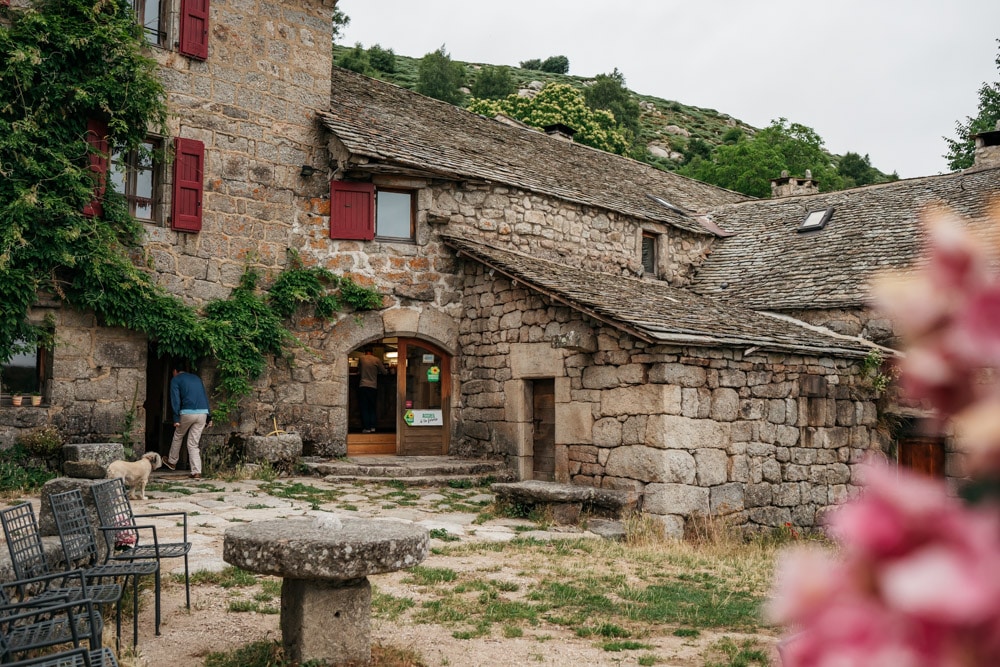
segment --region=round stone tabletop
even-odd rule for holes
[[[252,572],[297,579],[347,580],[409,568],[422,562],[428,553],[429,535],[426,529],[415,524],[395,521],[357,519],[322,516],[256,521],[231,527],[225,531],[223,557],[226,562]]]

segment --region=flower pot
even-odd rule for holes
[[[22,397],[19,395],[14,395],[11,397],[12,405],[15,406],[21,406],[22,402]]]
[[[39,395],[34,395],[32,396],[31,397],[31,405],[34,406],[40,406],[42,397]]]

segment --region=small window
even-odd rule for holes
[[[110,181],[114,190],[125,196],[132,216],[143,221],[154,222],[159,220],[157,201],[160,177],[156,157],[161,154],[161,143],[155,140],[148,140],[138,149],[125,154],[121,153],[113,154]]]
[[[0,384],[5,395],[42,393],[46,381],[51,374],[50,351],[44,347],[39,346],[33,350],[23,351],[16,354],[0,368]],[[15,341],[15,349],[25,341]]]
[[[804,232],[822,229],[828,223],[832,216],[834,209],[832,208],[810,211],[797,229],[798,232]]]
[[[657,240],[656,235],[646,232],[642,233],[642,240],[641,257],[644,274],[656,276],[657,272]]]
[[[133,0],[133,7],[137,15],[138,22],[142,27],[148,44],[156,46],[163,46],[165,42],[165,32],[163,28],[164,24],[162,16],[162,5],[161,0]]]
[[[377,189],[376,194],[376,218],[375,233],[377,237],[397,239],[414,239],[414,228],[413,193],[408,191],[389,190]]]

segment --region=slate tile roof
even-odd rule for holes
[[[451,178],[490,181],[671,225],[699,234],[710,233],[693,218],[680,216],[647,196],[656,195],[689,212],[700,212],[726,204],[749,200],[746,196],[654,168],[643,163],[573,143],[558,140],[537,131],[512,126],[418,94],[398,86],[333,67],[330,111],[318,114],[322,122],[353,154]]]
[[[648,342],[657,343],[714,347],[723,346],[756,347],[762,350],[843,357],[863,357],[872,349],[854,338],[842,336],[757,313],[735,305],[722,303],[660,282],[593,272],[485,244],[455,235],[443,235],[444,242],[461,253],[527,286],[577,310]]]
[[[988,225],[985,215],[992,201],[1000,202],[1000,169],[983,169],[895,182],[844,191],[771,200],[759,200],[718,208],[710,214],[715,224],[737,235],[715,240],[713,250],[699,270],[691,288],[699,293],[757,310],[780,310],[855,307],[864,305],[869,293],[867,285],[871,277],[882,270],[911,268],[918,261],[922,245],[921,210],[930,203],[944,203],[964,218],[971,219],[970,227],[1000,241],[1000,230]],[[833,206],[834,214],[823,230],[801,233],[796,231],[808,212]]]

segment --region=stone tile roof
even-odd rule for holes
[[[322,122],[353,154],[451,178],[489,181],[671,225],[699,234],[711,233],[693,218],[680,216],[647,196],[656,195],[689,212],[700,212],[726,204],[749,200],[746,196],[651,167],[643,163],[486,118],[388,83],[333,67],[330,111],[318,114]]]
[[[824,194],[755,201],[720,208],[710,213],[715,224],[737,235],[715,241],[713,250],[694,278],[692,290],[757,310],[856,307],[864,304],[868,296],[868,280],[880,270],[911,268],[918,260],[922,245],[921,210],[926,206],[940,201],[971,222],[970,226],[1000,241],[1000,229],[990,228],[984,214],[1000,193],[1000,169],[986,169],[915,179]],[[807,212],[834,207],[832,218],[822,230],[802,233],[796,231]]]
[[[592,272],[492,246],[454,235],[443,235],[444,242],[461,253],[529,287],[592,317],[652,343],[718,347],[755,347],[762,350],[845,357],[864,357],[871,348],[857,339],[757,313],[735,305],[725,304],[661,282]]]

